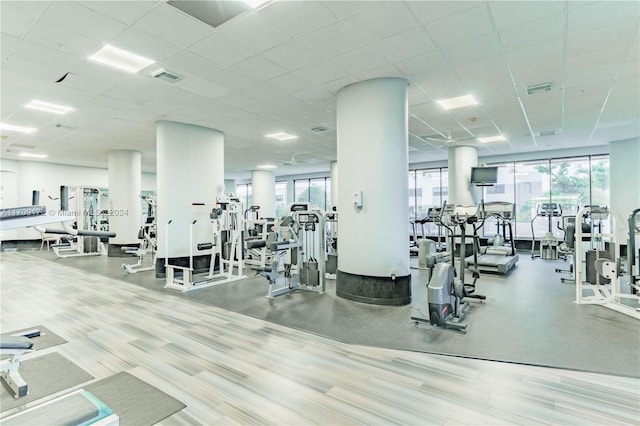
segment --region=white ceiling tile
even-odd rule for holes
[[[315,63],[324,58],[324,56],[319,56],[314,44],[316,40],[305,40],[297,39],[290,42],[286,43],[264,52],[263,56],[274,63],[291,71],[296,70],[302,67]]]
[[[85,61],[78,64],[73,70],[73,74],[70,74],[61,84],[95,93],[101,93],[114,85],[126,80],[130,75],[124,72],[94,63]]]
[[[337,21],[335,15],[320,2],[279,1],[270,4],[256,12],[267,21],[286,33],[295,36],[299,36],[316,30]]]
[[[266,50],[291,40],[291,37],[271,24],[265,21],[261,16],[254,12],[236,18],[228,22],[219,29],[218,33],[225,37],[233,40],[238,44],[248,50],[258,53]]]
[[[509,87],[512,83],[506,66],[502,58],[490,58],[456,66],[455,70],[467,87],[476,92],[482,93],[492,89],[503,87]]]
[[[219,33],[215,33],[208,36],[188,47],[188,50],[214,62],[226,66],[228,66],[254,55],[253,52],[241,46],[231,39],[224,37]]]
[[[359,80],[366,80],[374,78],[388,77],[392,77],[407,78],[403,73],[393,66],[388,64],[379,67],[368,69],[364,71],[353,74]]]
[[[167,4],[162,4],[136,22],[134,27],[150,34],[155,34],[160,38],[173,44],[183,47],[187,46],[201,39],[215,31],[212,27],[197,19],[188,15],[181,11]]]
[[[556,15],[551,17],[539,20],[507,29],[499,32],[503,45],[506,50],[515,50],[524,48],[553,41],[563,41],[565,22],[563,15]]]
[[[284,94],[290,94],[305,89],[312,87],[313,85],[311,82],[301,77],[291,73],[266,81],[265,84],[274,89],[278,90]]]
[[[250,98],[246,96],[241,95],[237,93],[231,92],[217,98],[215,99],[219,102],[237,108],[241,108],[257,103],[255,99]]]
[[[27,41],[22,41],[13,52],[11,55],[17,57],[43,65],[54,64],[58,67],[71,70],[75,64],[82,60],[78,58],[78,57],[64,52],[59,49],[56,50],[46,47]]]
[[[159,2],[145,0],[141,1],[135,0],[119,1],[121,0],[109,1],[100,0],[102,1],[86,1],[82,2],[83,6],[93,10],[111,18],[129,25],[134,23],[153,9],[159,6]]]
[[[36,17],[34,15],[20,11],[8,6],[17,3],[29,3],[27,2],[10,2],[2,1],[0,5],[2,13],[0,15],[0,21],[2,33],[21,37],[33,23]]]
[[[348,76],[343,78],[335,80],[322,84],[321,87],[328,91],[332,93],[336,93],[343,88],[348,85],[360,81],[354,76]]]
[[[569,10],[568,23],[570,30],[575,33],[591,31],[602,26],[610,25],[627,20],[633,17],[637,19],[640,15],[640,2],[634,1],[600,1],[586,6]]]
[[[436,21],[424,24],[437,45],[441,47],[469,40],[488,33],[492,32],[493,30],[484,6],[481,3],[479,6],[469,9],[463,11]]]
[[[436,51],[425,54],[400,61],[394,64],[398,69],[408,76],[418,75],[422,75],[427,73],[450,68],[448,63],[439,51]]]
[[[231,68],[227,68],[204,77],[208,81],[231,90],[238,90],[255,84],[257,82],[250,78],[236,72]]]
[[[38,85],[46,83],[51,84],[68,71],[63,67],[58,67],[52,64],[46,65],[37,63],[17,57],[12,56],[3,63],[2,62],[3,79],[6,78],[5,71],[15,72],[23,77],[27,77],[41,81]]]
[[[292,93],[291,96],[302,100],[309,103],[313,103],[328,99],[332,99],[336,96],[334,94],[320,87],[313,87],[306,89]]]
[[[100,42],[107,42],[126,28],[125,24],[94,11],[83,6],[79,3],[67,1],[54,2],[50,4],[42,16],[42,21],[52,25],[66,28],[72,32]]]
[[[28,32],[25,39],[41,45],[80,57],[86,57],[95,52],[98,48],[102,46],[102,43],[72,32],[64,28],[48,23],[40,23]]]
[[[306,79],[318,85],[331,81],[346,77],[348,73],[333,62],[328,60],[324,60],[294,71],[294,74]]]
[[[223,68],[223,66],[194,53],[188,50],[182,50],[160,60],[160,64],[168,70],[184,77],[188,76],[201,77],[210,74]]]
[[[248,96],[261,102],[269,100],[276,97],[281,96],[280,91],[267,86],[260,84],[255,85],[251,86],[235,91],[242,95]]]
[[[286,73],[288,71],[282,67],[263,57],[259,56],[256,56],[242,61],[230,67],[232,71],[241,73],[241,74],[250,78],[254,81],[258,82],[270,79]]]
[[[567,58],[566,68],[567,80],[567,85],[572,86],[593,83],[603,80],[607,80],[612,81],[615,77],[626,50],[626,46],[620,46],[604,50],[595,51],[581,55]]]
[[[361,11],[344,19],[345,22],[352,27],[365,39],[370,42],[374,42],[418,26],[418,24],[412,14],[407,8],[403,2],[386,1]],[[393,25],[388,24],[393,21]]]
[[[502,52],[497,37],[492,32],[466,41],[447,46],[443,50],[443,54],[452,65],[466,64],[488,58],[492,58],[496,61],[502,61]]]
[[[378,68],[388,65],[388,62],[376,52],[374,48],[369,46],[365,46],[350,52],[331,58],[331,61],[337,65],[337,66],[351,74],[357,74],[373,68]]]
[[[471,8],[479,6],[477,1],[408,1],[407,4],[421,24],[432,22],[458,13]]]
[[[576,56],[600,50],[607,50],[612,46],[622,46],[626,47],[636,34],[637,36],[638,16],[616,24],[600,27],[592,31],[576,32],[570,32],[568,36],[567,57]]]
[[[555,15],[564,14],[565,2],[561,1],[547,1],[543,2],[537,1],[493,1],[487,3],[490,9],[497,29],[502,30],[517,26]]]
[[[555,41],[544,43],[513,51],[507,53],[507,59],[515,80],[518,85],[523,87],[529,85],[550,82],[556,87],[560,86],[562,81],[562,64],[563,46],[562,41]]]
[[[131,27],[112,40],[109,44],[119,48],[127,50],[144,57],[151,59],[155,61],[159,61],[179,51],[180,47],[174,44],[167,42],[148,33]]]
[[[314,53],[321,58],[327,58],[356,49],[366,44],[364,40],[354,29],[343,22],[330,25],[319,30],[299,38],[312,49],[314,49]]]
[[[435,51],[436,47],[428,36],[423,27],[411,29],[380,40],[375,43],[381,55],[389,61],[393,63],[415,56]]]
[[[86,103],[95,98],[96,94],[83,90],[58,84],[50,86],[47,90],[40,95],[38,99],[43,101],[70,106],[76,108]]]
[[[180,88],[191,93],[213,99],[227,93],[231,90],[230,88],[214,82],[215,81],[198,78],[191,78],[181,82]]]
[[[342,19],[346,18],[365,9],[375,6],[378,3],[375,1],[371,1],[333,0],[330,0],[321,2],[338,18]]]

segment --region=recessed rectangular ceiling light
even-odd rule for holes
[[[13,131],[24,133],[32,133],[36,131],[37,130],[36,128],[17,126],[9,124],[4,123],[0,123],[0,130],[4,130]]]
[[[74,110],[74,108],[36,100],[35,100],[24,106],[27,108],[44,111],[62,115]]]
[[[259,169],[265,169],[263,170],[276,169],[277,167],[277,166],[272,164],[263,164],[255,166]]]
[[[47,158],[47,156],[46,154],[42,154],[26,153],[24,152],[19,154],[20,157],[39,158]]]
[[[276,139],[280,141],[284,141],[293,139],[297,139],[297,136],[288,134],[283,132],[280,132],[276,133],[265,135],[265,137]]]
[[[88,58],[91,61],[119,69],[120,70],[131,73],[136,73],[142,69],[154,63],[154,60],[146,58],[125,50],[106,44],[99,50]]]
[[[478,141],[482,143],[486,143],[495,142],[505,141],[506,139],[504,136],[500,135],[496,136],[488,137],[483,137],[477,138]]]
[[[435,101],[444,109],[449,110],[459,108],[467,106],[477,105],[478,101],[471,95],[466,95],[462,96],[445,99]]]

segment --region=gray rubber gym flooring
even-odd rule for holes
[[[640,377],[640,321],[599,306],[578,305],[574,303],[575,287],[571,284],[562,284],[554,268],[567,266],[563,261],[533,260],[525,253],[521,254],[519,262],[507,277],[483,272],[476,291],[488,297],[482,304],[471,300],[472,307],[467,318],[468,330],[466,334],[425,326],[418,326],[410,319],[412,315],[428,312],[426,301],[426,273],[412,268],[413,303],[403,307],[376,306],[359,303],[335,297],[335,280],[327,280],[327,293],[323,295],[300,291],[273,299],[267,299],[267,280],[247,270],[248,279],[184,293],[163,288],[164,280],[154,278],[153,271],[129,275],[120,267],[123,262],[134,263],[134,258],[85,257],[58,259],[53,252],[33,251],[28,254],[85,271],[114,278],[173,296],[182,297],[324,336],[348,343],[543,366],[635,377]],[[88,277],[87,286],[93,285]]]

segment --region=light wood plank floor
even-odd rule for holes
[[[324,424],[488,424],[640,424],[640,380],[621,377],[350,345],[180,298],[149,291],[139,287],[19,253],[2,253],[0,257],[0,332],[43,324],[69,342],[49,349],[58,351],[99,379],[125,370],[187,404],[187,408],[162,421],[162,425],[193,424]]]

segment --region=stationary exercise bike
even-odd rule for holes
[[[428,295],[429,321],[431,325],[453,329],[465,333],[467,325],[464,321],[469,305],[464,298],[473,298],[484,300],[486,296],[475,293],[476,283],[480,275],[476,267],[471,270],[473,283],[465,283],[466,233],[466,225],[473,225],[473,235],[474,259],[477,259],[477,231],[482,227],[484,220],[483,207],[478,215],[477,207],[457,206],[447,206],[445,201],[438,220],[439,224],[445,227],[449,234],[452,251],[455,246],[455,237],[461,238],[460,250],[460,278],[456,283],[455,259],[452,252],[451,263],[439,263],[435,264],[428,286]],[[426,322],[426,318],[412,317],[413,320]],[[445,223],[442,216],[446,213],[450,224]],[[455,226],[460,226],[461,232],[456,235]]]

